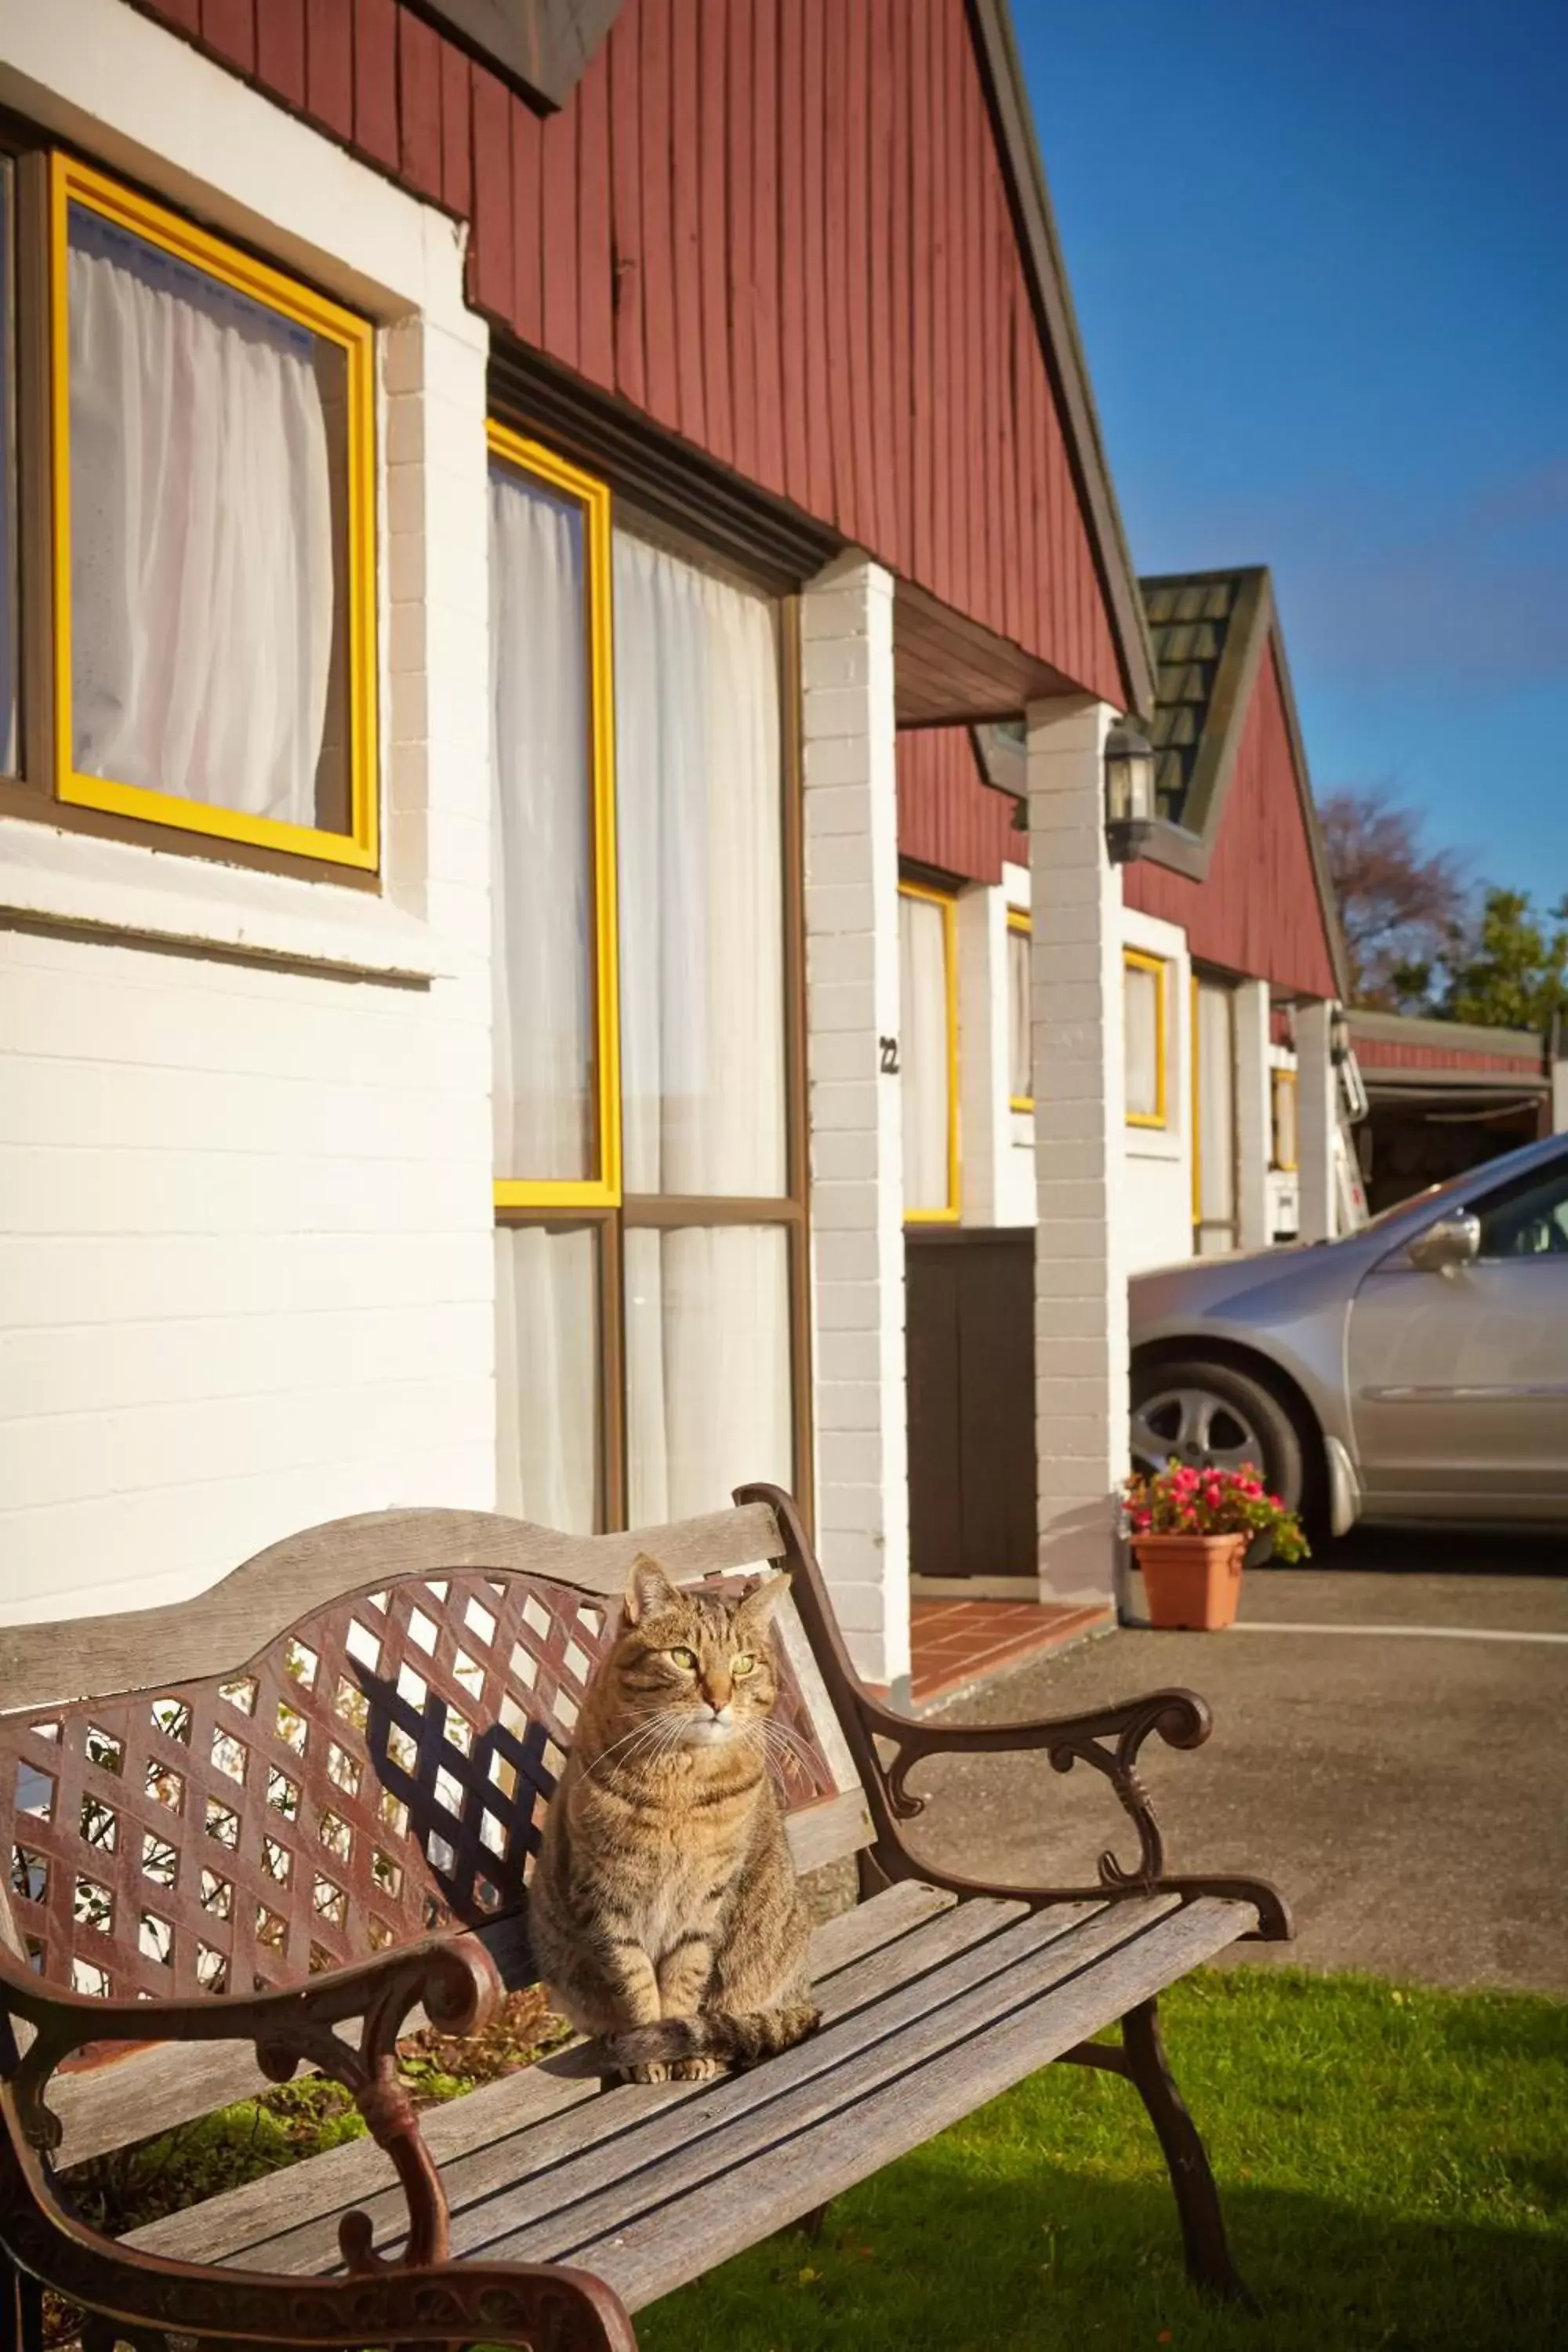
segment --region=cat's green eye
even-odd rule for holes
[[[742,1677],[753,1672],[757,1661],[751,1654],[742,1654],[733,1658],[731,1664],[732,1675],[737,1677]]]
[[[679,1666],[695,1671],[699,1663],[696,1655],[689,1648],[681,1646],[671,1649],[669,1654],[673,1661]]]

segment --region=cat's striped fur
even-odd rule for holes
[[[633,1563],[621,1632],[593,1680],[545,1828],[531,1889],[530,1920],[535,1958],[554,2001],[580,2031],[603,2037],[613,2063],[638,2080],[701,2079],[726,2063],[750,2064],[802,2039],[818,2023],[805,1973],[808,1926],[766,1758],[786,1737],[772,1721],[777,1689],[771,1618],[790,1580],[782,1573],[752,1584],[740,1597],[675,1586],[646,1554]]]

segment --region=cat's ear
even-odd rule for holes
[[[647,1553],[639,1553],[632,1563],[626,1591],[626,1614],[628,1622],[634,1625],[679,1605],[679,1593],[661,1567]]]
[[[766,1630],[774,1612],[790,1589],[792,1575],[785,1570],[757,1580],[748,1586],[742,1597],[738,1613],[752,1629]]]

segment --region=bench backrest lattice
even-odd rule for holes
[[[47,1983],[110,1999],[253,1993],[283,1988],[431,1935],[514,1922],[504,1975],[526,1981],[526,1894],[545,1813],[591,1675],[616,1633],[627,1539],[543,1539],[575,1574],[543,1575],[507,1564],[543,1532],[472,1514],[401,1513],[315,1531],[317,1582],[337,1591],[279,1624],[291,1580],[277,1577],[267,1638],[247,1644],[243,1629],[268,1608],[263,1556],[195,1601],[89,1629],[85,1643],[48,1646],[38,1628],[0,1636],[0,1827],[12,1943]],[[793,1610],[784,1624],[779,1786],[804,1859],[823,1859],[822,1816],[835,1814],[840,1852],[864,1842],[863,1804],[841,1805],[857,1785]],[[104,1675],[72,1651],[119,1640],[121,1696],[44,1698],[64,1680],[103,1690]],[[769,1515],[751,1512],[683,1528],[728,1530],[719,1553],[776,1538]],[[382,1527],[391,1570],[421,1549],[424,1572],[393,1574],[343,1595]],[[174,1668],[166,1681],[123,1671],[137,1654]],[[742,1560],[721,1557],[708,1571],[731,1580]],[[216,1671],[181,1673],[194,1656]]]

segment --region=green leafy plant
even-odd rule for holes
[[[1310,1551],[1299,1517],[1264,1486],[1255,1466],[1247,1464],[1237,1470],[1184,1465],[1173,1459],[1164,1470],[1150,1475],[1134,1471],[1125,1481],[1127,1526],[1133,1538],[1156,1535],[1246,1535],[1250,1540],[1266,1536],[1276,1559],[1294,1563]]]

